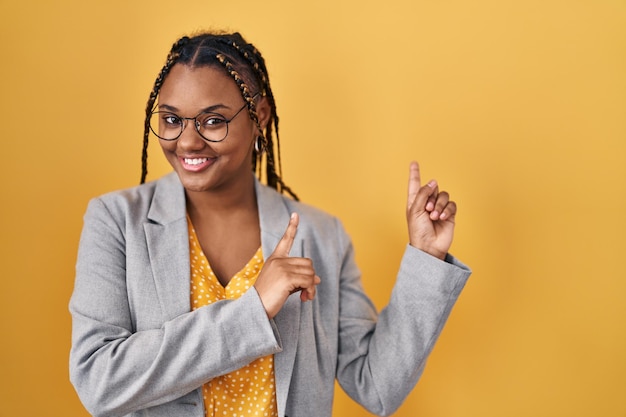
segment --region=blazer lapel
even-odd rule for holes
[[[283,307],[274,319],[281,338],[283,350],[274,356],[277,399],[279,414],[284,413],[288,393],[294,366],[299,334],[301,305],[298,292],[290,296]],[[257,180],[256,184],[257,202],[259,209],[262,249],[265,260],[271,255],[286,230],[291,214],[282,197],[273,189],[263,186]],[[303,240],[296,235],[290,254],[295,257],[303,257]]]
[[[148,221],[144,225],[150,263],[160,304],[168,320],[190,311],[190,267],[188,234],[184,191],[176,174],[172,173],[158,181],[148,215]]]

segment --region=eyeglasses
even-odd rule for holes
[[[187,124],[187,121],[193,121],[196,129],[200,136],[205,140],[211,142],[221,142],[227,137],[229,124],[243,109],[247,107],[245,103],[230,119],[226,119],[223,115],[211,112],[202,112],[193,118],[179,116],[175,113],[164,111],[153,111],[151,114],[149,125],[152,132],[159,138],[164,140],[171,141],[178,139],[182,134]]]

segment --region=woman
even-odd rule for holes
[[[70,378],[86,408],[96,416],[331,416],[335,378],[351,397],[373,413],[387,416],[397,409],[418,380],[431,349],[470,272],[447,252],[452,241],[456,206],[433,180],[421,186],[417,163],[411,163],[407,209],[409,239],[389,304],[379,315],[363,291],[350,240],[338,220],[298,201],[294,193],[283,183],[273,150],[278,150],[278,118],[265,64],[259,52],[238,34],[203,34],[176,41],[156,82],[147,104],[141,186],[92,199],[87,210],[78,256],[76,282],[70,305],[73,321]],[[155,134],[175,173],[145,184],[147,160],[146,150],[150,131]],[[253,175],[264,167],[267,186]]]

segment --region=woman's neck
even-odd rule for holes
[[[237,186],[222,188],[217,190],[207,191],[185,191],[187,204],[187,210],[190,215],[201,215],[208,212],[214,213],[223,213],[225,214],[251,210],[257,211],[257,207],[254,176],[252,173],[247,180],[240,182]]]

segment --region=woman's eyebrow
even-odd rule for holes
[[[200,110],[198,113],[213,112],[217,110],[224,109],[230,109],[230,106],[224,105],[226,104],[219,104],[213,105]],[[163,110],[174,112],[178,112],[179,110],[177,107],[166,104],[158,104],[158,109]]]

